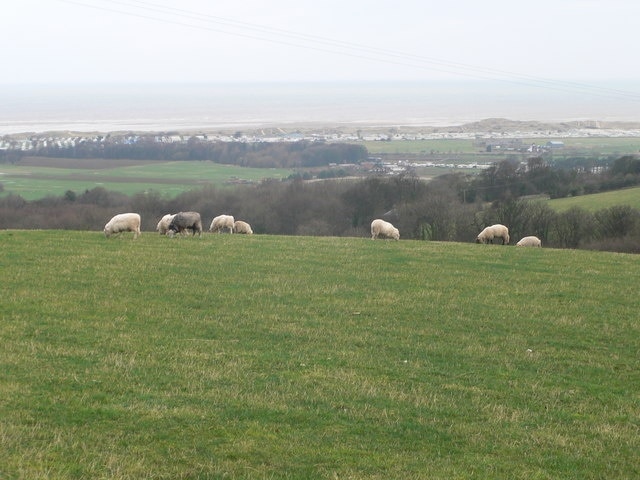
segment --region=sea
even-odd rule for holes
[[[275,126],[291,129],[301,125],[322,127],[353,126],[383,127],[394,126],[435,127],[459,125],[489,118],[501,118],[524,121],[559,122],[577,120],[635,122],[640,121],[640,92],[637,85],[618,83],[599,86],[557,83],[545,85],[473,81],[455,82],[363,82],[252,83],[114,84],[0,85],[0,135],[49,131],[96,132],[135,131],[140,132],[237,130]]]

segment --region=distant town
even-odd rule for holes
[[[479,146],[486,146],[487,151],[505,149],[523,151],[531,151],[536,148],[562,148],[564,138],[609,137],[640,137],[640,125],[633,123],[582,121],[559,123],[520,122],[501,119],[489,119],[459,126],[442,127],[398,126],[355,126],[324,127],[311,125],[298,127],[266,127],[246,131],[178,132],[106,132],[83,133],[71,131],[11,134],[0,137],[0,149],[28,151],[55,146],[62,148],[74,147],[86,143],[134,144],[144,139],[160,143],[186,143],[192,139],[208,142],[239,142],[243,143],[315,141],[332,142],[441,140],[472,139]],[[523,139],[546,139],[539,145],[523,144]]]

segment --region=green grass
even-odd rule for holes
[[[474,141],[470,139],[430,139],[426,140],[406,140],[384,141],[364,141],[358,143],[365,146],[371,155],[380,154],[409,153],[413,154],[422,153],[475,153],[478,149],[473,146]]]
[[[410,241],[373,241],[369,239],[223,235],[170,239],[147,232],[134,242],[130,236],[106,240],[100,232],[40,231],[0,231],[2,286],[0,343],[0,479],[168,478],[539,479],[639,478],[640,472],[640,323],[640,256],[610,253]]]
[[[206,184],[224,186],[229,180],[238,179],[257,181],[267,178],[283,179],[292,174],[295,170],[246,168],[212,163],[207,161],[148,162],[140,161],[136,165],[120,166],[120,161],[110,161],[114,167],[103,168],[108,161],[100,161],[101,165],[90,159],[83,160],[44,158],[30,158],[31,166],[0,164],[0,182],[3,186],[0,197],[12,193],[20,195],[27,200],[36,200],[49,195],[60,196],[69,190],[80,193],[98,186],[129,195],[153,190],[170,197]],[[365,141],[357,143],[366,147],[370,155],[389,154],[435,154],[439,157],[451,157],[451,162],[458,164],[482,162],[498,162],[507,159],[511,152],[487,153],[482,148],[474,147],[473,139],[433,139],[426,140]],[[640,138],[595,137],[591,138],[563,138],[566,147],[554,152],[554,158],[596,155],[624,155],[640,152]],[[467,170],[421,167],[417,173],[426,178],[453,171],[470,172]],[[524,138],[523,144],[545,144],[550,138]],[[74,168],[58,168],[70,164]]]
[[[581,154],[618,154],[622,155],[629,154],[636,154],[640,152],[640,138],[636,137],[569,137],[560,139],[566,146],[562,149],[554,152],[554,157],[557,156]],[[549,138],[547,139],[533,138],[523,139],[523,144],[529,144],[534,143],[540,145],[544,145],[550,140],[558,140],[558,138]]]
[[[571,197],[549,200],[548,203],[553,209],[559,212],[565,211],[572,207],[579,207],[592,212],[618,205],[627,205],[640,210],[640,187],[629,188],[594,194]]]
[[[465,155],[484,153],[484,148],[474,147],[474,139],[426,139],[420,140],[368,141],[361,142],[368,150],[370,154],[414,154],[427,153],[454,154],[458,157],[465,158]],[[631,154],[640,152],[640,137],[586,137],[578,138],[568,137],[559,139],[564,143],[565,147],[554,152],[554,157],[582,155],[613,154]],[[536,137],[534,138],[522,138],[522,145],[544,145],[550,140],[559,140],[554,137],[545,138]],[[498,160],[510,152],[494,153],[489,157]]]
[[[42,165],[0,165],[0,181],[3,187],[2,195],[17,194],[28,200],[35,200],[49,195],[60,196],[69,190],[79,193],[100,186],[110,190],[130,195],[151,190],[170,196],[208,184],[221,187],[231,180],[238,179],[250,181],[259,181],[266,178],[282,179],[288,177],[294,170],[279,169],[245,168],[202,161],[156,162],[138,162],[134,165],[120,166],[119,161],[112,161],[113,167],[104,168],[110,161],[104,161],[98,166],[95,160],[35,159]],[[53,167],[57,161],[61,165],[71,164],[73,168],[65,168]]]

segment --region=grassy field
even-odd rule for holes
[[[43,231],[0,231],[3,294],[0,310],[0,479],[264,478],[437,479],[565,479],[638,478],[640,474],[640,294],[640,256],[571,250],[536,249],[468,244],[340,238],[219,235],[170,239],[146,232],[135,242],[128,236],[108,240],[99,232]]]
[[[150,161],[70,159],[27,157],[18,165],[0,164],[1,196],[17,194],[28,200],[36,200],[49,195],[60,196],[69,190],[79,193],[98,186],[129,195],[153,190],[169,197],[173,197],[181,193],[207,184],[223,186],[238,180],[249,181],[259,181],[266,178],[282,179],[292,174],[295,170],[246,168],[212,163],[207,161],[154,162]],[[366,147],[370,155],[409,155],[420,154],[433,155],[442,163],[462,164],[499,162],[509,158],[510,152],[488,153],[481,147],[474,146],[474,139],[433,139],[422,140],[366,141],[357,143]],[[553,153],[555,159],[579,156],[622,155],[640,152],[640,138],[563,138],[566,147]],[[457,171],[470,172],[453,167],[443,168],[421,167],[416,171],[420,176],[429,177]],[[540,138],[523,138],[523,144],[544,144],[550,139]]]
[[[624,189],[594,194],[572,197],[549,200],[549,205],[555,210],[561,212],[567,210],[572,207],[576,206],[592,212],[617,205],[627,205],[640,210],[640,187],[633,187]]]
[[[470,139],[428,139],[424,140],[405,140],[383,141],[364,141],[358,143],[365,146],[370,154],[385,154],[408,153],[414,154],[419,153],[475,153],[479,150],[473,146],[474,141]]]
[[[289,169],[274,169],[246,168],[212,163],[203,161],[191,162],[184,161],[174,162],[95,160],[88,159],[84,160],[43,158],[34,157],[18,165],[0,165],[0,183],[3,187],[0,196],[6,196],[12,193],[17,194],[28,200],[37,200],[49,195],[62,196],[68,191],[79,193],[100,186],[108,190],[131,195],[143,192],[154,191],[169,197],[174,197],[180,193],[206,185],[214,185],[220,187],[228,186],[240,181],[258,182],[266,178],[283,179],[295,172]],[[422,177],[427,178],[457,171],[469,172],[449,166],[441,167],[418,167],[415,172]],[[466,155],[459,162],[468,163],[487,160],[476,155]]]
[[[362,143],[372,155],[379,154],[427,154],[431,153],[452,154],[464,159],[470,154],[484,153],[484,148],[474,146],[474,139],[426,139],[424,140],[365,141]],[[640,152],[640,138],[634,137],[598,137],[576,138],[569,137],[561,139],[565,147],[553,153],[555,157],[585,155],[610,154],[631,154]],[[544,145],[550,140],[559,140],[555,137],[543,138],[538,137],[534,138],[522,138],[523,145]],[[504,155],[494,153],[493,157],[500,160]]]
[[[3,186],[2,195],[17,194],[28,200],[38,199],[48,195],[62,196],[68,189],[79,193],[98,186],[114,191],[130,195],[151,190],[170,196],[208,184],[222,186],[236,180],[259,181],[265,178],[274,178],[279,179],[288,177],[294,170],[249,168],[217,164],[212,162],[199,161],[153,162],[149,161],[85,160],[42,158],[33,158],[24,160],[20,165],[0,165],[0,181]]]
[[[568,137],[560,139],[565,144],[565,148],[553,154],[555,156],[585,154],[593,154],[597,153],[604,154],[617,154],[621,155],[632,154],[638,154],[640,151],[640,138],[636,137],[585,137],[577,138]],[[532,143],[545,145],[548,140],[557,140],[557,138],[549,138],[542,141],[538,138],[523,139],[523,144],[530,144]]]

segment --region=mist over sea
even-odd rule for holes
[[[513,84],[504,82],[459,81],[444,83],[289,83],[109,85],[7,85],[0,87],[0,135],[29,132],[65,131],[88,132],[138,131],[212,131],[218,129],[243,129],[273,126],[294,128],[298,125],[328,127],[344,125],[360,126],[439,126],[458,125],[487,118],[501,117],[513,120],[554,122],[576,120],[621,121],[640,121],[640,94],[636,85],[603,85],[594,90],[568,85],[554,85],[547,87]],[[604,89],[619,89],[635,93],[635,98],[616,94]]]

